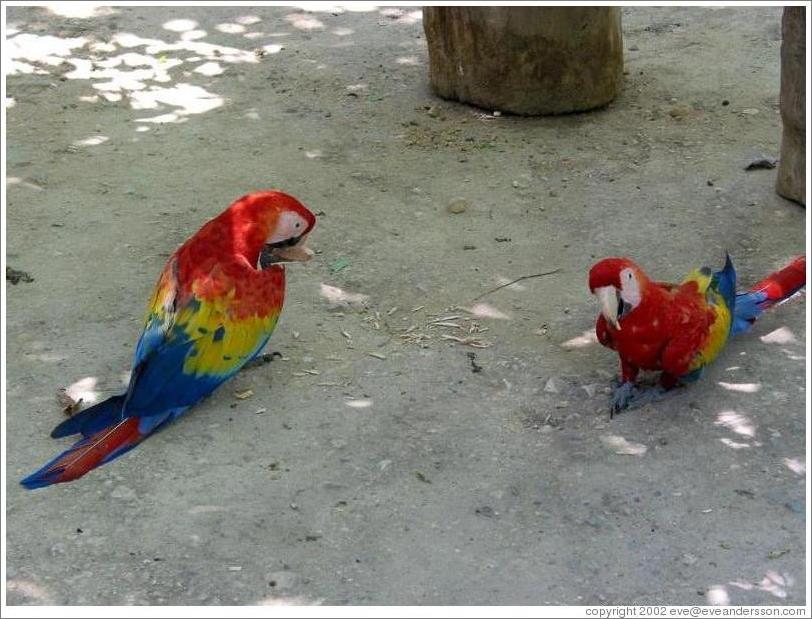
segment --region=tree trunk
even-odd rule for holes
[[[608,104],[620,90],[623,73],[623,56],[620,9],[616,7],[423,7],[423,22],[429,50],[431,87],[440,97],[462,101],[487,109],[526,115],[558,114],[588,110]]]
[[[805,61],[805,7],[784,7],[782,23],[780,107],[783,124],[783,130],[780,160],[777,177],[776,190],[780,195],[805,205],[806,180],[805,175],[805,86],[806,82]]]

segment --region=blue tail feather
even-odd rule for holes
[[[733,312],[736,301],[736,283],[737,275],[729,254],[726,253],[726,259],[724,268],[720,271],[714,272],[711,287],[719,292],[725,300],[731,312]]]
[[[805,286],[806,280],[806,271],[805,254],[796,258],[789,264],[783,268],[769,275],[750,289],[737,295],[734,317],[733,333],[741,333],[747,331],[761,314],[765,311],[788,300]]]
[[[114,424],[122,419],[122,407],[125,395],[117,395],[84,410],[67,419],[55,427],[51,433],[51,438],[60,438],[79,433],[86,437],[90,436],[103,429]]]
[[[766,292],[746,292],[738,294],[736,298],[736,303],[732,330],[733,334],[743,333],[747,331],[751,328],[753,323],[765,309],[763,305],[767,298]]]

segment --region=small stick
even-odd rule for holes
[[[551,275],[561,271],[560,267],[556,269],[546,272],[519,277],[509,282],[496,287],[472,299],[472,301],[476,301],[501,289],[521,281],[529,279]]]

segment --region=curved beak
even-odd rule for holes
[[[264,268],[274,263],[289,262],[304,262],[309,261],[315,253],[306,246],[307,232],[298,237],[294,237],[279,242],[266,244],[263,249],[260,255],[260,265]]]
[[[598,297],[601,308],[601,312],[607,321],[614,326],[616,330],[620,331],[621,327],[618,321],[618,293],[616,287],[609,285],[595,289],[594,294]]]

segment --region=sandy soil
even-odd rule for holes
[[[752,156],[778,154],[779,8],[624,9],[627,80],[622,95],[606,109],[581,116],[529,119],[493,115],[431,97],[419,11],[303,12],[293,8],[125,8],[92,17],[64,17],[40,8],[8,8],[14,70],[8,81],[8,264],[35,279],[7,285],[8,602],[12,604],[339,604],[804,603],[805,300],[779,307],[729,348],[700,384],[609,422],[605,388],[616,369],[615,357],[588,338],[597,309],[585,286],[586,271],[598,257],[626,253],[660,279],[677,279],[695,265],[720,265],[728,249],[746,284],[804,250],[804,210],[774,194],[775,170],[743,171]],[[289,302],[271,346],[287,358],[244,372],[185,419],[116,462],[75,483],[27,493],[16,482],[65,446],[47,436],[62,415],[54,393],[61,385],[89,399],[119,390],[139,334],[145,300],[166,257],[179,243],[240,194],[271,186],[286,189],[321,214],[311,242],[318,259],[289,269]],[[474,299],[504,281],[556,268],[559,272]],[[457,196],[470,204],[460,215],[445,208]]]

